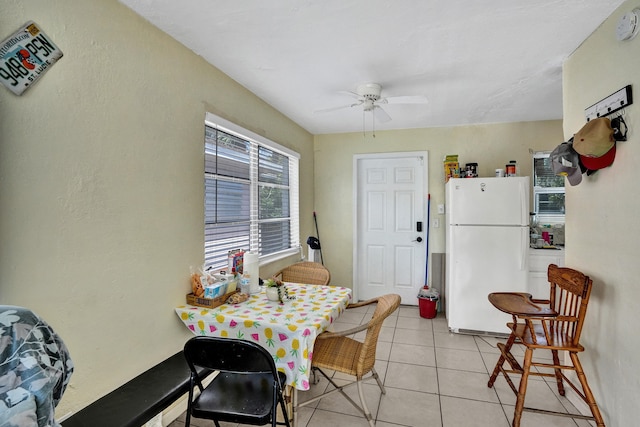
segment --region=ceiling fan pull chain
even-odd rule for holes
[[[363,138],[366,142],[366,126],[365,115],[365,111],[363,110]]]
[[[373,115],[373,109],[372,111],[372,136],[375,140],[376,135],[375,137],[375,117]]]

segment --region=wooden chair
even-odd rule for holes
[[[523,410],[591,420],[599,427],[605,427],[604,422],[589,386],[577,354],[585,349],[579,342],[592,288],[592,280],[580,272],[569,268],[561,268],[551,263],[548,268],[548,278],[550,285],[550,300],[532,300],[530,294],[498,293],[489,295],[490,301],[499,309],[511,314],[514,320],[506,325],[512,330],[506,344],[498,343],[501,354],[488,383],[488,387],[492,387],[499,373],[503,374],[507,382],[517,397],[512,427],[519,427]],[[592,416],[556,412],[524,407],[528,379],[530,375],[549,377],[555,377],[559,394],[565,396],[564,383],[570,385],[576,393],[589,406]],[[533,362],[533,354],[535,350],[551,350],[553,363]],[[525,349],[523,366],[520,365],[511,352],[513,344],[523,345]],[[565,370],[574,371],[581,386],[581,390],[564,374]],[[521,374],[521,379],[517,390],[508,374]],[[568,352],[571,363],[566,362],[560,363],[560,352]],[[522,297],[518,304],[515,297]]]
[[[345,398],[365,416],[371,426],[374,426],[373,418],[366,404],[362,386],[362,382],[371,378],[375,379],[382,393],[386,395],[386,391],[374,367],[377,343],[379,334],[383,321],[399,307],[402,298],[394,293],[358,303],[350,304],[346,309],[365,306],[371,304],[378,303],[371,320],[367,323],[348,330],[337,332],[325,332],[317,336],[313,353],[312,368],[320,372],[335,388],[319,396],[299,404],[298,406],[304,406],[336,392],[340,392]],[[356,381],[343,386],[338,386],[322,369],[338,371],[356,377]],[[361,407],[342,390],[352,384],[357,384]],[[365,342],[360,342],[347,336],[366,330]],[[363,377],[370,372],[371,376]]]
[[[328,285],[331,277],[328,269],[319,263],[306,261],[304,262],[299,262],[286,267],[274,274],[274,277],[286,282],[309,284]]]

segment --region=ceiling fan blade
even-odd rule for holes
[[[362,102],[358,102],[356,103],[348,104],[335,107],[333,107],[325,109],[315,110],[314,113],[323,113],[335,111],[348,108],[351,108],[362,104]]]
[[[350,91],[338,91],[337,93],[349,96],[359,100],[362,99],[362,96],[357,93]]]
[[[379,101],[380,103],[391,104],[427,104],[428,102],[427,97],[420,95],[413,96],[395,96],[384,98]]]
[[[375,119],[382,123],[386,122],[391,121],[391,117],[389,116],[387,112],[378,105],[375,105],[373,109],[373,115]]]

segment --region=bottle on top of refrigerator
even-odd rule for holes
[[[505,164],[506,172],[506,176],[509,177],[516,177],[517,175],[517,165],[515,160],[510,160],[510,161],[506,166]]]

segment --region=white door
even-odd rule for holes
[[[355,191],[354,224],[355,235],[354,244],[354,287],[357,291],[356,299],[363,300],[390,293],[398,293],[402,298],[402,304],[417,305],[418,301],[417,296],[419,289],[424,285],[426,268],[427,227],[426,210],[428,191],[427,178],[428,152],[413,152],[411,153],[389,153],[358,156],[354,157],[354,187]]]

